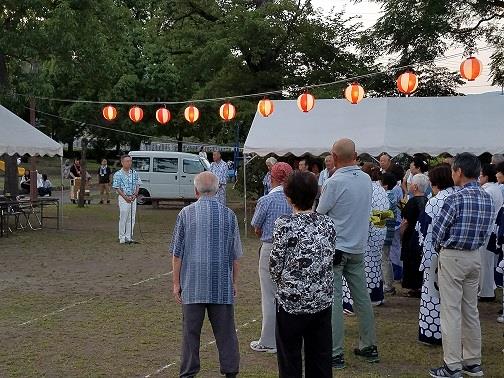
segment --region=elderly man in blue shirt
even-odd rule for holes
[[[219,355],[221,373],[228,377],[235,377],[239,371],[239,350],[234,317],[234,298],[237,292],[237,282],[239,266],[238,260],[242,255],[242,249],[237,218],[233,211],[221,204],[216,197],[219,185],[218,179],[212,172],[204,172],[195,177],[195,187],[198,201],[182,209],[177,217],[170,249],[173,267],[173,293],[177,302],[182,304],[183,320],[183,335],[180,377],[194,377],[200,370],[199,352],[201,328],[207,311],[215,337]]]
[[[121,156],[122,169],[118,171],[114,174],[112,187],[115,189],[118,195],[118,203],[120,211],[119,226],[119,242],[122,244],[127,243],[125,244],[137,243],[133,238],[133,233],[135,222],[138,192],[142,182],[137,172],[131,168],[132,164],[132,158],[128,155]]]
[[[260,237],[262,244],[260,249],[259,268],[259,275],[261,290],[262,316],[262,329],[260,339],[249,344],[252,350],[259,352],[263,352],[276,353],[276,340],[275,336],[276,316],[275,298],[277,287],[273,282],[270,275],[270,255],[273,247],[272,242],[274,223],[280,216],[292,214],[292,207],[288,202],[284,192],[283,184],[292,172],[292,168],[288,163],[281,162],[273,165],[271,169],[271,180],[272,188],[270,192],[258,200],[255,212],[251,223],[255,230],[256,235]]]
[[[210,171],[215,174],[218,178],[219,182],[219,187],[218,191],[216,195],[219,201],[224,205],[226,205],[226,190],[228,175],[228,165],[222,160],[220,151],[213,151],[213,161],[210,165]]]
[[[494,200],[477,183],[481,168],[480,162],[474,154],[463,153],[456,156],[452,166],[452,175],[455,185],[462,188],[446,198],[442,208],[432,227],[432,241],[434,249],[439,252],[438,269],[438,281],[440,296],[440,310],[444,365],[430,370],[431,377],[440,377],[461,378],[463,373],[472,376],[483,376],[481,365],[481,332],[478,308],[478,291],[481,266],[481,257],[478,249],[484,244],[490,234],[495,217]]]
[[[318,213],[328,215],[333,221],[336,228],[336,255],[334,269],[334,303],[332,311],[332,336],[333,340],[332,361],[334,369],[342,369],[346,366],[343,353],[344,331],[344,325],[342,301],[342,276],[346,279],[354,303],[354,307],[359,323],[359,346],[354,350],[355,354],[364,358],[370,363],[379,362],[378,352],[376,344],[375,325],[373,310],[367,286],[364,268],[364,253],[367,243],[371,211],[372,183],[370,177],[357,166],[357,156],[354,142],[349,139],[342,139],[333,144],[332,153],[336,169],[335,173],[325,182],[317,209]]]

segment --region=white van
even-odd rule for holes
[[[132,151],[128,154],[132,157],[132,166],[138,173],[142,181],[142,183],[139,193],[138,204],[144,204],[149,202],[149,197],[164,199],[195,199],[194,182],[195,176],[201,172],[209,170],[210,166],[208,161],[194,154],[178,152],[150,151]]]

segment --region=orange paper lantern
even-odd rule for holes
[[[406,71],[399,76],[397,80],[397,87],[400,92],[409,95],[415,91],[417,89],[418,85],[418,80],[417,76],[414,72],[410,71]]]
[[[258,111],[263,117],[267,117],[272,114],[274,110],[274,106],[273,101],[270,100],[266,98],[264,99],[259,101],[258,106]]]
[[[363,98],[365,93],[363,87],[361,86],[356,82],[355,82],[351,84],[345,89],[345,96],[348,101],[352,104],[356,104],[360,102]]]
[[[460,64],[460,73],[462,77],[469,81],[474,81],[481,74],[482,70],[482,64],[480,60],[474,57],[470,57]]]
[[[195,106],[191,105],[187,107],[186,108],[184,112],[184,116],[187,121],[192,124],[196,122],[199,118],[199,110]]]
[[[228,103],[223,104],[220,108],[219,114],[222,119],[227,122],[228,121],[232,120],[234,118],[236,114],[236,110],[235,106],[228,102]]]
[[[298,107],[302,112],[306,113],[313,109],[313,108],[315,104],[315,100],[314,96],[307,92],[305,92],[298,97],[297,102]]]
[[[133,106],[129,111],[129,117],[132,121],[136,123],[140,122],[143,118],[143,109],[137,106]]]
[[[117,116],[117,110],[114,106],[108,105],[109,106],[105,106],[102,111],[103,117],[108,121],[113,121]]]
[[[170,121],[171,117],[171,114],[169,110],[165,108],[159,108],[156,112],[156,119],[161,125],[165,125],[166,124]]]

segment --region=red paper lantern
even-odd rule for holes
[[[408,95],[412,93],[417,89],[418,85],[418,80],[417,76],[414,72],[410,71],[406,71],[399,76],[397,80],[397,87],[400,92]]]
[[[196,122],[199,118],[199,110],[195,106],[191,105],[187,107],[186,108],[184,112],[184,116],[187,121],[192,124]]]
[[[348,101],[352,104],[356,104],[360,102],[363,98],[365,93],[363,87],[361,86],[356,82],[355,82],[351,84],[345,89],[345,96]]]
[[[273,101],[270,100],[266,98],[264,99],[259,101],[258,106],[258,111],[263,117],[267,117],[272,114],[274,110],[274,106]]]
[[[171,117],[171,115],[170,111],[166,108],[159,108],[156,112],[156,119],[161,125],[165,125],[166,124],[170,121]]]
[[[235,117],[236,113],[236,109],[235,106],[228,102],[222,105],[219,112],[221,118],[226,122],[231,120]]]
[[[298,97],[297,102],[298,107],[302,112],[306,113],[313,109],[313,108],[315,104],[315,99],[313,95],[307,92],[305,92]]]
[[[129,111],[129,117],[132,121],[136,123],[140,122],[143,118],[143,109],[137,106],[133,106]]]
[[[474,81],[481,74],[482,70],[482,64],[480,60],[474,57],[470,57],[460,64],[460,73],[462,77],[469,81]]]
[[[117,116],[117,110],[114,106],[108,105],[109,106],[105,106],[102,111],[103,117],[108,121],[113,121]]]

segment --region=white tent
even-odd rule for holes
[[[12,155],[16,153],[20,155],[27,154],[33,156],[54,156],[56,155],[63,156],[63,147],[40,131],[7,109],[0,105],[0,155],[5,154]]]
[[[422,152],[436,155],[446,152],[452,154],[465,151],[480,154],[485,152],[496,153],[504,153],[504,96],[494,93],[486,95],[476,95],[453,97],[423,97],[367,98],[357,105],[353,105],[345,100],[317,100],[314,109],[307,113],[301,113],[294,100],[275,101],[275,111],[268,119],[256,114],[244,146],[244,153],[254,153],[261,156],[273,153],[280,156],[290,153],[299,156],[307,153],[317,156],[329,151],[333,142],[342,137],[350,138],[355,141],[358,153],[368,153],[375,156],[385,151],[392,155]]]

